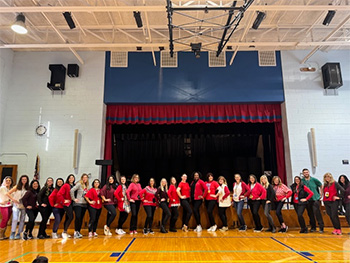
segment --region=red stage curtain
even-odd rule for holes
[[[198,123],[238,123],[242,122],[249,123],[265,123],[263,122],[275,123],[276,150],[277,158],[278,174],[285,183],[286,177],[284,151],[283,137],[281,119],[281,109],[280,104],[198,104],[176,104],[164,105],[160,104],[150,105],[123,105],[107,105],[106,124],[105,159],[112,159],[112,124],[175,124]],[[112,173],[109,166],[108,174]]]

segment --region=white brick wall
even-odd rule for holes
[[[350,159],[350,50],[345,51],[316,52],[307,63],[317,68],[316,72],[300,72],[300,62],[308,53],[308,51],[282,51],[282,66],[284,83],[286,108],[291,159],[292,173],[293,176],[298,175],[303,168],[309,168],[314,176],[321,179],[325,172],[331,172],[336,179],[341,174],[350,175],[350,166],[341,164],[343,159]],[[323,86],[321,68],[326,62],[340,62],[344,86],[338,90],[338,96],[325,96]],[[316,150],[318,162],[316,169],[311,169],[311,162],[308,139],[308,134],[311,128],[315,128],[316,146]]]
[[[7,96],[7,104],[5,116],[4,134],[0,151],[6,154],[0,159],[4,163],[13,163],[19,165],[19,174],[27,173],[32,178],[34,170],[36,155],[39,154],[41,161],[41,184],[47,176],[65,178],[70,173],[74,173],[79,177],[84,172],[91,173],[93,178],[99,177],[99,167],[95,165],[95,159],[103,158],[102,145],[104,116],[103,115],[104,65],[105,57],[104,52],[79,52],[85,63],[84,65],[80,65],[80,76],[76,78],[66,77],[65,90],[63,94],[57,92],[53,95],[46,85],[50,78],[49,64],[62,64],[66,66],[71,63],[78,63],[72,53],[66,52],[15,52],[12,71],[13,75],[10,89]],[[78,170],[73,170],[73,155],[74,129],[78,129],[81,136],[81,146],[79,162]],[[39,122],[40,108],[42,109],[41,122],[47,125],[50,121],[50,135],[48,141],[48,150],[46,150],[47,138],[40,138],[35,135],[35,129]],[[10,153],[17,153],[17,155],[10,155]]]

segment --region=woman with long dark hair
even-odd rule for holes
[[[29,177],[26,175],[22,175],[19,179],[18,183],[7,193],[7,195],[11,200],[13,204],[12,211],[12,222],[10,239],[20,239],[24,228],[26,212],[22,202],[22,199],[26,192],[29,188]],[[18,220],[19,222],[18,230],[17,234],[15,234],[17,226]]]
[[[56,180],[55,187],[53,191],[49,197],[49,202],[52,208],[52,211],[55,219],[54,222],[53,227],[52,236],[53,240],[58,238],[57,230],[58,232],[59,225],[64,215],[64,210],[63,206],[57,197],[57,195],[61,187],[63,186],[64,182],[63,178],[57,178]]]
[[[120,181],[120,185],[119,185],[114,193],[115,198],[117,199],[117,205],[119,212],[118,226],[117,227],[115,231],[117,235],[122,235],[126,233],[123,229],[123,225],[125,222],[131,210],[130,205],[130,203],[127,197],[127,190],[128,188],[126,184],[126,178],[125,176],[121,176]]]
[[[84,197],[85,195],[88,191],[90,187],[89,184],[89,177],[85,172],[81,177],[79,181],[70,189],[70,194],[71,198],[73,201],[73,208],[75,215],[75,227],[74,238],[82,238],[83,236],[80,232],[85,214],[87,209],[87,203]]]
[[[140,178],[138,174],[134,174],[131,179],[131,183],[126,191],[128,199],[130,203],[130,207],[132,215],[131,217],[130,224],[130,234],[137,234],[137,224],[138,214],[141,202],[140,197],[140,195],[139,195],[142,190],[141,186],[139,182]]]
[[[200,208],[203,202],[205,190],[206,190],[206,185],[202,179],[201,178],[202,176],[200,172],[195,172],[191,175],[193,180],[190,185],[191,189],[191,200],[193,207],[193,215],[194,215],[197,226],[194,230],[196,232],[201,232],[202,230],[200,214]]]
[[[7,224],[11,216],[12,212],[12,204],[11,200],[7,195],[7,194],[10,190],[11,189],[13,184],[13,180],[11,176],[6,176],[4,179],[0,188],[0,214],[2,215],[2,219],[0,225],[0,240],[7,239],[7,237],[5,237],[6,227],[7,229]]]
[[[263,226],[262,226],[259,214],[259,209],[262,204],[262,200],[266,200],[266,190],[262,185],[257,182],[257,178],[254,174],[250,174],[252,175],[249,175],[249,184],[248,186],[250,190],[249,191],[249,195],[248,204],[250,208],[253,218],[255,225],[254,233],[255,232],[260,232],[263,230]]]
[[[40,190],[40,185],[38,180],[34,180],[32,181],[31,181],[29,189],[23,197],[22,199],[23,205],[26,209],[26,213],[29,219],[26,225],[26,229],[23,233],[23,240],[33,239],[33,237],[32,232],[35,224],[35,220],[38,214],[39,210],[38,211],[37,200],[38,202],[37,196]]]
[[[95,179],[92,183],[92,187],[87,193],[85,196],[86,201],[89,203],[88,209],[90,217],[89,226],[88,225],[89,234],[89,238],[94,237],[98,237],[98,235],[96,232],[99,218],[101,213],[102,207],[102,200],[100,196],[100,188],[101,182],[97,179]]]
[[[168,192],[169,202],[169,207],[171,211],[170,224],[169,231],[172,232],[177,232],[176,227],[175,225],[179,215],[178,208],[180,205],[180,200],[176,190],[177,186],[176,179],[177,178],[173,177],[170,180],[170,184]]]
[[[207,181],[205,182],[206,186],[206,190],[204,195],[205,201],[205,205],[207,209],[207,213],[209,218],[210,226],[207,230],[209,232],[214,232],[217,230],[217,226],[214,218],[213,211],[217,204],[217,196],[216,194],[218,189],[220,185],[214,180],[214,177],[212,173],[207,173]]]
[[[75,176],[71,173],[67,178],[65,183],[60,189],[57,195],[59,201],[63,206],[63,208],[66,214],[66,219],[64,223],[64,230],[62,234],[62,238],[65,239],[72,237],[67,233],[68,228],[70,224],[73,220],[74,219],[73,210],[72,199],[70,194],[70,190],[72,189],[75,184]]]
[[[169,198],[167,193],[168,191],[167,179],[163,178],[162,177],[159,188],[157,189],[156,196],[160,207],[163,211],[162,215],[162,219],[160,228],[160,232],[163,233],[167,233],[169,232],[165,229],[165,225],[167,224],[167,222],[171,216],[171,213],[168,207],[168,200]]]
[[[349,180],[346,175],[340,175],[344,177],[344,181],[343,185],[341,184],[340,184],[343,188],[345,191],[344,193],[343,204],[345,208],[345,216],[348,224],[350,227],[350,184]]]
[[[343,187],[343,188],[345,191],[349,184],[349,180],[346,175],[342,174],[344,175],[340,175],[338,179],[338,182],[341,187]],[[345,202],[346,198],[342,199],[344,200],[339,200],[339,215],[346,215],[346,207]]]
[[[240,225],[239,230],[239,231],[243,232],[247,230],[247,227],[242,213],[244,204],[244,199],[249,196],[249,188],[245,182],[242,179],[240,174],[236,174],[234,175],[235,181],[233,184],[233,204],[235,208]]]
[[[112,175],[108,177],[108,180],[101,190],[101,197],[103,202],[103,206],[107,209],[107,214],[106,225],[104,225],[104,235],[109,236],[113,235],[112,234],[110,230],[110,227],[115,218],[117,214],[116,213],[117,200],[114,195],[115,192],[117,187],[116,181],[115,177]]]
[[[144,209],[146,213],[146,217],[143,232],[143,234],[147,235],[148,234],[154,234],[152,228],[154,213],[157,205],[156,200],[156,193],[157,191],[155,182],[154,178],[150,178],[148,186],[147,186],[139,193]]]
[[[188,224],[192,214],[192,210],[190,204],[189,205],[190,197],[190,187],[188,183],[187,182],[187,175],[183,174],[181,178],[181,182],[179,184],[177,188],[177,193],[180,199],[181,206],[183,207],[183,213],[182,222],[183,224],[182,231],[187,232],[188,232]]]
[[[54,181],[52,177],[48,177],[44,186],[40,191],[37,196],[39,207],[39,211],[41,215],[42,219],[40,225],[38,234],[38,238],[41,239],[49,238],[50,236],[46,234],[47,223],[52,212],[52,208],[50,205],[49,201],[49,197],[53,191],[54,187],[53,186]]]

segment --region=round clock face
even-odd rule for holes
[[[47,131],[47,128],[43,125],[39,125],[36,129],[36,134],[40,136],[44,135]]]

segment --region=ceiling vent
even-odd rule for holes
[[[161,67],[164,68],[174,68],[178,67],[178,59],[177,54],[179,53],[175,52],[173,53],[173,57],[170,56],[170,52],[168,51],[162,51],[160,52],[161,56]]]
[[[209,67],[226,67],[226,52],[222,51],[218,57],[216,56],[216,52],[210,51],[208,53],[208,61]]]
[[[264,67],[272,66],[276,66],[276,56],[275,51],[258,51],[259,62],[259,66]]]
[[[128,52],[113,52],[112,50],[111,54],[110,67],[120,67],[124,68],[128,67]]]

